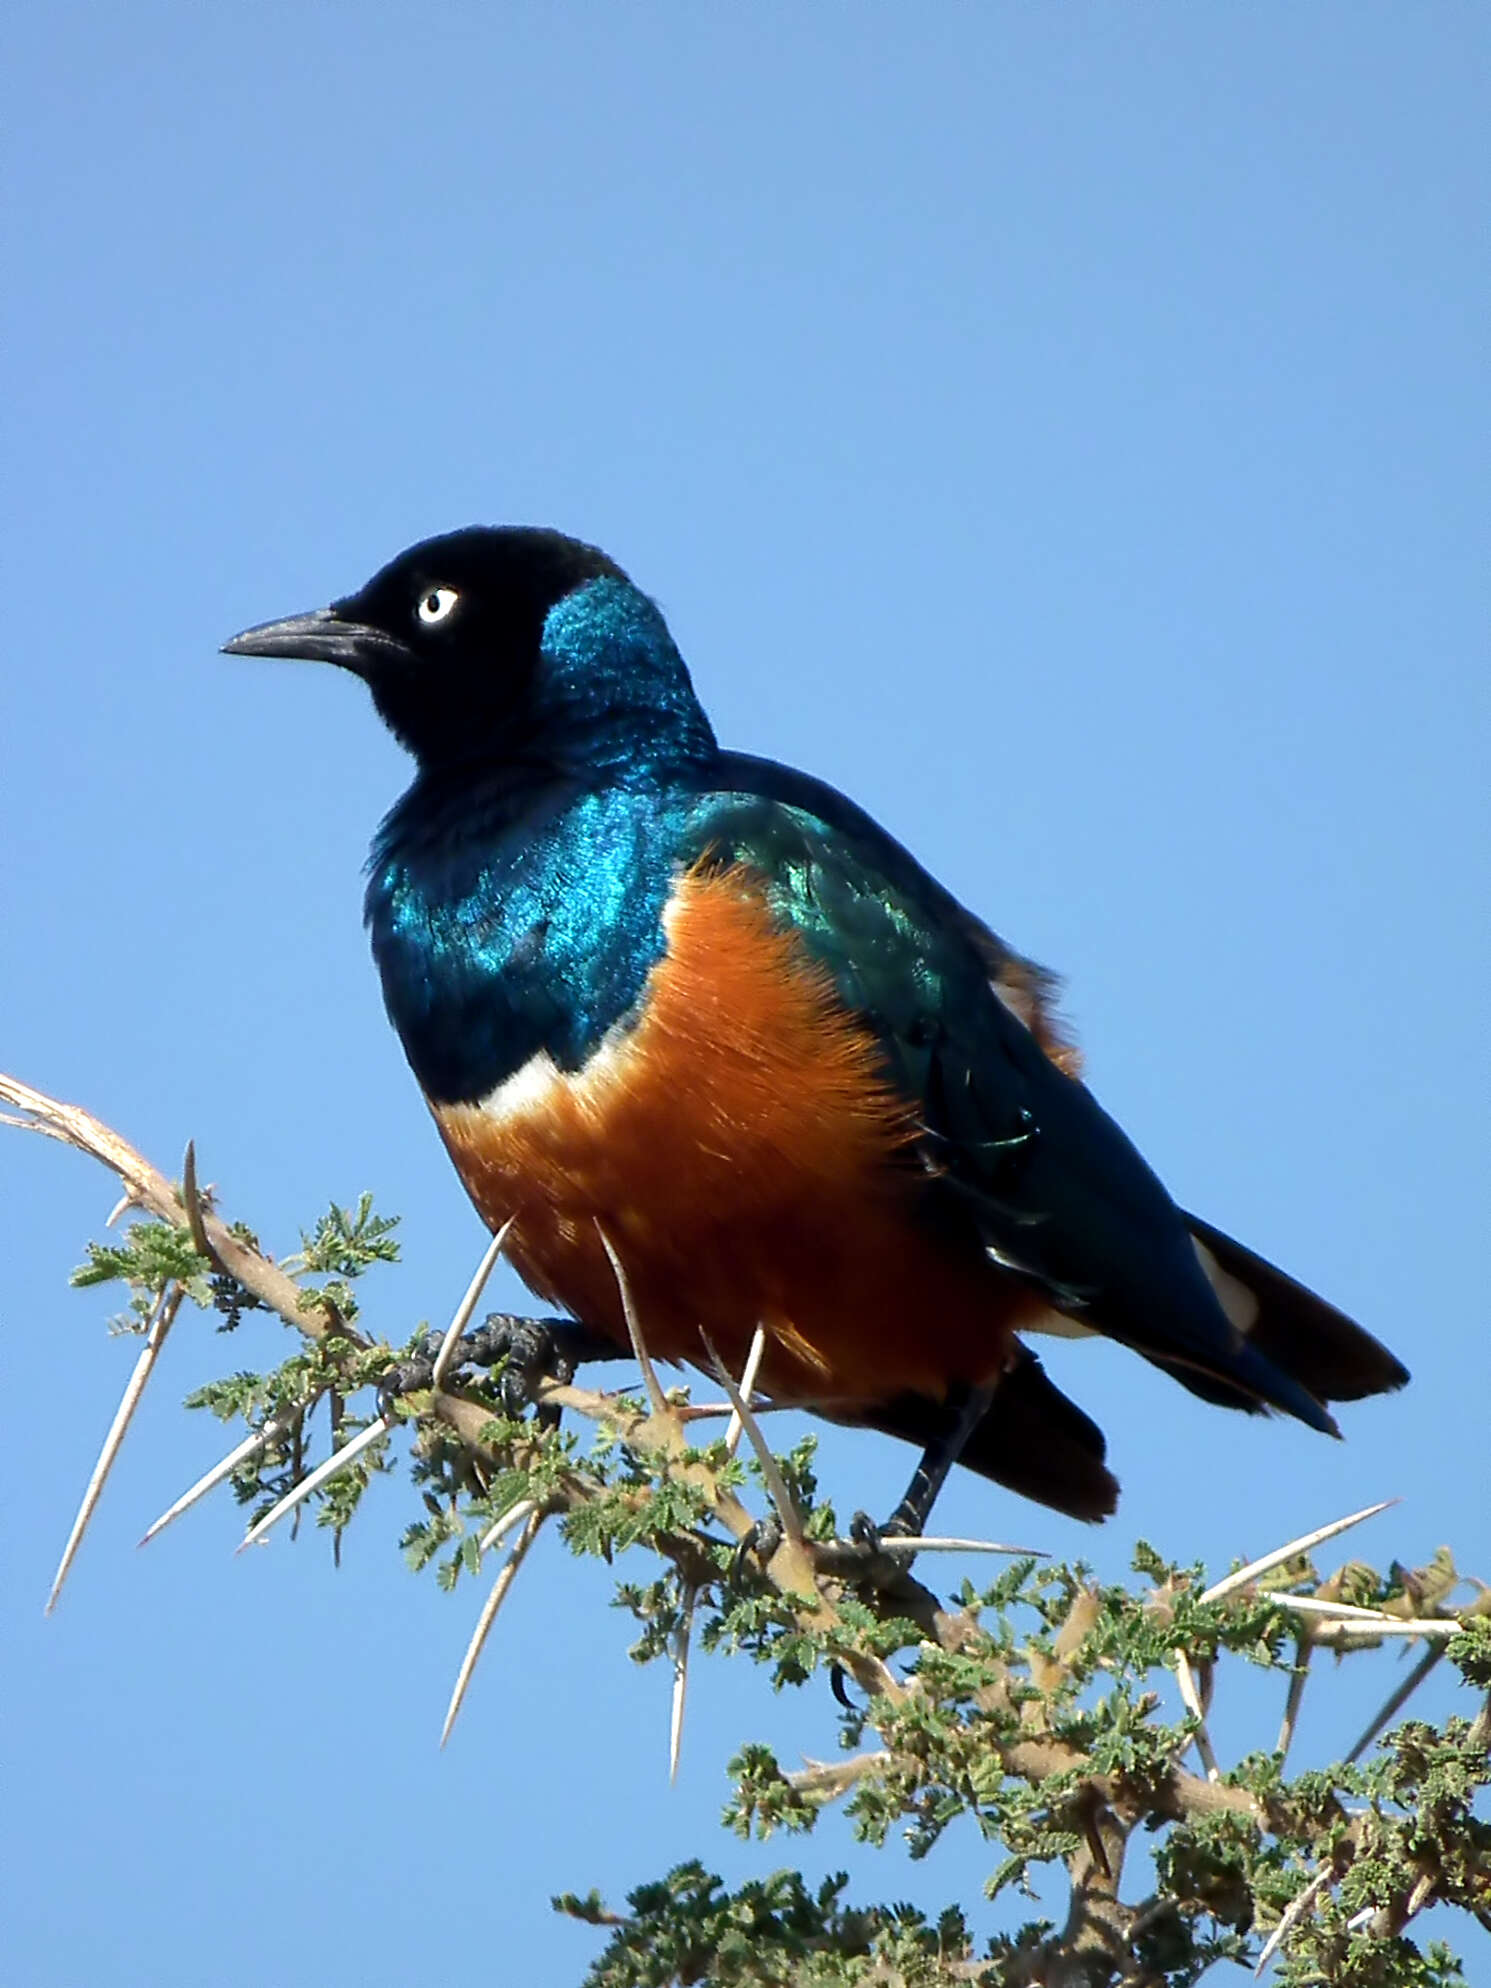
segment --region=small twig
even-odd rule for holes
[[[822,1762],[810,1759],[804,1769],[786,1774],[784,1778],[796,1792],[829,1801],[845,1792],[871,1773],[881,1772],[892,1766],[894,1755],[886,1749],[860,1754],[842,1762]]]
[[[1292,1930],[1332,1879],[1333,1871],[1331,1864],[1327,1862],[1287,1907],[1263,1948],[1254,1969],[1255,1978],[1261,1976],[1269,1961],[1282,1945]]]
[[[668,1405],[643,1339],[640,1325],[625,1270],[603,1226],[597,1217],[595,1227],[612,1267],[621,1300],[625,1320],[634,1355],[640,1368],[652,1413],[661,1416],[669,1414]]]
[[[447,1329],[435,1361],[430,1383],[432,1390],[439,1391],[461,1336],[470,1320],[500,1256],[516,1217],[510,1215],[493,1236]]]
[[[346,1468],[371,1444],[390,1433],[396,1425],[392,1418],[380,1416],[317,1466],[272,1507],[251,1529],[235,1551],[240,1553],[261,1540],[278,1522],[330,1479]]]
[[[448,1740],[488,1634],[524,1560],[547,1516],[546,1511],[534,1510],[529,1515],[524,1529],[507,1560],[497,1575],[480,1615],[458,1672],[438,1744],[443,1748]]]
[[[1429,1675],[1445,1654],[1445,1645],[1441,1642],[1430,1645],[1409,1674],[1390,1695],[1369,1723],[1345,1759],[1348,1764],[1355,1763]]]
[[[717,1377],[724,1388],[757,1456],[766,1486],[778,1513],[786,1539],[797,1549],[803,1549],[804,1537],[801,1518],[789,1488],[754,1416],[716,1349],[701,1327],[701,1337]]]
[[[143,1547],[216,1486],[293,1428],[299,1416],[310,1413],[319,1399],[319,1393],[305,1404],[266,1421],[259,1431],[252,1433],[201,1477],[151,1524],[138,1543]]]
[[[1189,1659],[1184,1649],[1176,1648],[1174,1652],[1177,1681],[1181,1697],[1186,1709],[1197,1721],[1194,1739],[1209,1781],[1216,1782],[1221,1779],[1221,1768],[1210,1739],[1205,1720],[1205,1711]]]
[[[1213,1602],[1224,1598],[1263,1574],[1307,1552],[1327,1540],[1377,1515],[1399,1501],[1388,1499],[1309,1532],[1236,1570],[1206,1590],[1199,1599],[1203,1602]]]
[[[171,1284],[158,1303],[143,1346],[132,1371],[88,1481],[43,1611],[49,1615],[55,1607],[63,1586],[148,1381],[185,1295],[181,1285]]]

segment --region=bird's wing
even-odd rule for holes
[[[822,784],[766,762],[726,757],[720,789],[699,796],[691,815],[686,856],[740,866],[756,875],[775,915],[798,934],[809,955],[831,974],[840,1000],[876,1034],[897,1089],[916,1103],[923,1131],[921,1158],[943,1194],[962,1203],[994,1262],[1042,1291],[1053,1311],[1132,1347],[1215,1399],[1216,1389],[1283,1409],[1322,1430],[1335,1427],[1315,1397],[1254,1346],[1229,1318],[1201,1266],[1185,1219],[1133,1145],[1082,1084],[1058,1066],[997,984],[1001,962],[1016,959],[862,811]]]

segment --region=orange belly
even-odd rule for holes
[[[906,1389],[939,1398],[951,1381],[988,1382],[1006,1366],[1012,1327],[1040,1304],[990,1265],[973,1234],[950,1228],[928,1207],[927,1176],[910,1150],[918,1136],[913,1108],[888,1085],[874,1039],[838,1002],[831,979],[772,918],[746,872],[693,872],[680,881],[666,916],[668,951],[649,977],[638,1022],[574,1075],[539,1058],[480,1105],[436,1106],[436,1120],[470,1196],[492,1229],[513,1216],[507,1254],[535,1293],[627,1345],[623,1305],[600,1229],[621,1258],[648,1351],[666,1360],[706,1363],[705,1333],[737,1373],[759,1323],[768,1333],[760,1386],[778,1399],[848,1404],[884,1401]]]

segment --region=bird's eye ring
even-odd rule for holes
[[[437,625],[448,619],[458,604],[460,596],[456,589],[445,586],[437,586],[426,591],[419,600],[416,611],[418,619],[425,626]]]

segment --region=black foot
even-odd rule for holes
[[[738,1589],[743,1585],[747,1563],[753,1556],[763,1569],[778,1550],[783,1536],[781,1524],[775,1513],[771,1513],[751,1526],[740,1538],[731,1557],[725,1582],[730,1589]]]
[[[883,1542],[888,1538],[914,1536],[913,1527],[900,1507],[883,1526],[877,1524],[863,1511],[856,1512],[851,1520],[848,1537],[821,1544],[814,1549],[814,1556],[819,1570],[837,1578],[880,1585],[909,1569],[913,1555],[887,1552]]]
[[[557,1318],[535,1318],[493,1313],[458,1341],[443,1379],[458,1382],[475,1369],[488,1369],[506,1361],[500,1384],[504,1412],[515,1418],[533,1404],[544,1382],[569,1383],[579,1365],[587,1361],[626,1357],[614,1343],[576,1321]],[[386,1411],[398,1397],[430,1387],[443,1334],[431,1333],[419,1353],[388,1370],[379,1383],[379,1404]],[[539,1408],[540,1420],[557,1422],[558,1411]]]

